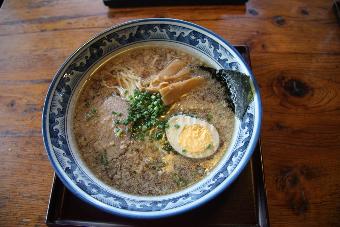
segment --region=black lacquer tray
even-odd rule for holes
[[[46,224],[49,226],[163,226],[242,226],[246,227],[255,226],[260,226],[262,227],[269,226],[266,197],[262,161],[261,146],[259,141],[250,161],[244,170],[234,183],[218,196],[206,204],[198,208],[186,213],[172,217],[153,220],[141,220],[124,218],[106,213],[82,201],[72,194],[62,183],[56,175],[54,178],[46,218]],[[236,46],[237,49],[250,65],[249,51],[246,46]]]

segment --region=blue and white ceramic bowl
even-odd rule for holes
[[[88,41],[68,58],[56,74],[49,88],[45,102],[42,119],[43,123],[42,127],[44,144],[50,160],[57,174],[68,189],[81,199],[106,212],[134,218],[155,218],[173,215],[190,210],[208,201],[224,190],[237,178],[248,162],[256,145],[259,135],[261,120],[261,103],[258,88],[251,70],[236,50],[227,42],[223,38],[208,30],[195,24],[175,19],[152,18],[132,21],[112,27]],[[219,165],[204,179],[184,190],[168,195],[151,197],[131,195],[119,191],[106,185],[94,176],[82,162],[74,145],[71,130],[72,113],[76,94],[88,75],[102,62],[122,49],[136,45],[146,44],[165,44],[185,49],[208,61],[216,67],[237,70],[249,75],[253,83],[255,91],[254,99],[242,120],[237,120],[233,139],[231,145]]]

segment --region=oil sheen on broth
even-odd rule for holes
[[[80,94],[76,104],[73,123],[73,130],[75,139],[82,158],[90,170],[101,180],[114,188],[127,193],[141,195],[162,195],[172,193],[187,187],[197,182],[207,175],[219,162],[229,146],[234,128],[235,116],[225,101],[226,92],[224,87],[218,82],[208,76],[194,70],[192,66],[202,64],[200,60],[189,54],[173,48],[158,46],[148,46],[131,49],[115,56],[94,72],[86,83]],[[139,103],[148,102],[144,100],[149,100],[151,104],[145,107],[144,117],[130,111],[134,108],[140,108]],[[150,124],[143,123],[140,119],[150,119]],[[135,128],[130,129],[133,123]],[[151,113],[147,111],[159,111]],[[180,97],[174,96],[179,93]]]

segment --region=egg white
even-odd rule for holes
[[[167,121],[169,126],[166,130],[166,134],[168,141],[173,148],[179,153],[184,156],[191,158],[205,158],[214,154],[217,150],[219,146],[219,135],[215,127],[204,120],[193,117],[186,115],[176,115],[172,117]],[[198,152],[191,152],[187,151],[183,152],[183,148],[179,142],[181,133],[185,126],[189,126],[191,125],[199,125],[207,129],[210,133],[212,137],[212,148],[203,150]],[[195,140],[190,142],[195,143]]]

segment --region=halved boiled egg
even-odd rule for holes
[[[191,158],[204,158],[209,156],[215,153],[219,146],[219,135],[215,127],[204,120],[189,116],[185,115],[175,115],[168,120],[168,124],[169,126],[166,130],[166,135],[169,143],[176,151],[184,156]]]

